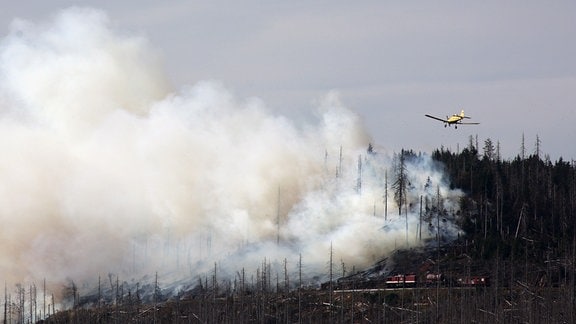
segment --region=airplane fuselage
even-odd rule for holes
[[[449,124],[454,124],[460,122],[463,118],[462,116],[455,114],[448,118],[446,122]]]

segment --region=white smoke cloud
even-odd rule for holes
[[[317,121],[299,126],[283,116],[276,115],[257,99],[240,100],[217,82],[203,82],[175,91],[171,90],[156,56],[145,39],[114,32],[106,15],[99,10],[74,8],[61,12],[45,25],[15,21],[11,33],[0,41],[0,187],[0,272],[10,282],[47,280],[58,285],[69,280],[94,282],[98,276],[113,272],[124,278],[137,278],[157,272],[167,281],[195,280],[218,264],[223,275],[231,275],[244,268],[254,272],[266,259],[279,265],[286,258],[294,272],[300,255],[308,276],[325,275],[331,244],[335,259],[360,269],[400,247],[422,244],[415,238],[420,216],[414,206],[406,218],[397,216],[391,188],[394,173],[392,159],[380,147],[377,154],[366,154],[370,139],[359,117],[341,103],[336,92],[328,93],[319,105]],[[444,198],[461,196],[461,192],[447,188],[441,173],[426,156],[407,164],[412,185],[411,198],[415,204],[421,194],[434,197],[437,191],[424,188],[429,178]],[[385,173],[389,178],[388,220],[384,220]],[[424,231],[425,238],[436,234]]]

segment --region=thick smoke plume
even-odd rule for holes
[[[216,82],[203,82],[173,90],[162,71],[159,60],[145,39],[113,31],[106,15],[98,10],[73,8],[61,12],[45,25],[16,20],[0,44],[0,270],[7,283],[47,281],[59,285],[69,281],[93,283],[111,273],[130,281],[157,273],[164,285],[187,281],[194,282],[217,269],[220,277],[232,277],[240,270],[255,272],[265,262],[281,265],[285,259],[291,272],[296,273],[300,257],[306,278],[326,276],[331,247],[335,263],[345,262],[348,269],[365,267],[399,248],[424,244],[419,238],[420,217],[418,203],[421,195],[430,201],[441,195],[445,208],[453,208],[461,192],[448,189],[442,175],[426,155],[406,160],[408,212],[399,216],[393,189],[399,164],[398,154],[387,154],[380,145],[367,152],[371,140],[359,117],[341,104],[336,93],[328,93],[318,106],[316,119],[305,125],[296,125],[287,118],[273,113],[258,98],[240,100]],[[437,233],[426,225],[421,236],[432,239]],[[458,228],[447,223],[445,235],[453,235]]]

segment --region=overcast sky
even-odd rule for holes
[[[542,154],[548,154],[554,162],[561,156],[566,160],[576,159],[576,2],[572,0],[529,1],[319,1],[155,1],[63,0],[41,1],[22,0],[3,4],[0,14],[0,37],[6,36],[15,17],[39,24],[48,21],[61,10],[73,6],[85,6],[104,10],[119,33],[144,35],[160,54],[175,89],[204,80],[219,80],[240,98],[259,97],[270,110],[304,124],[310,117],[319,98],[332,90],[339,91],[342,102],[362,116],[376,146],[392,151],[404,148],[427,152],[442,146],[455,151],[468,145],[470,136],[477,137],[481,149],[487,137],[499,144],[504,159],[519,155],[523,133],[528,154],[534,152],[536,136],[540,137]],[[423,116],[429,114],[444,117],[463,110],[481,125],[446,129],[438,122]]]

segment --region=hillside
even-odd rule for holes
[[[77,304],[74,309],[50,316],[45,323],[95,322],[175,323],[242,322],[365,322],[402,321],[448,323],[501,321],[508,322],[574,322],[576,237],[574,233],[576,197],[576,170],[573,165],[562,160],[552,162],[534,155],[524,158],[518,157],[511,161],[503,161],[486,154],[481,155],[472,147],[457,153],[439,149],[433,153],[433,159],[441,163],[449,177],[451,187],[462,189],[467,194],[460,202],[458,223],[464,231],[463,235],[448,243],[442,240],[432,241],[423,248],[396,251],[392,256],[363,271],[350,271],[341,279],[334,264],[329,265],[334,284],[298,289],[284,284],[282,278],[257,278],[257,284],[201,282],[195,288],[168,299],[154,298],[145,302],[137,295],[123,293],[120,297],[101,304]],[[395,273],[416,273],[419,277],[428,272],[442,273],[450,278],[466,275],[480,275],[490,278],[490,286],[476,288],[458,286],[454,280],[431,286],[398,287],[391,289],[381,285],[387,275]],[[342,290],[338,285],[344,278],[355,287],[369,290]],[[431,208],[427,211],[441,216],[445,211]],[[407,158],[415,154],[409,151],[403,151]]]
[[[418,247],[398,250],[365,270],[346,269],[330,258],[326,278],[333,278],[320,285],[302,284],[302,279],[288,278],[288,272],[274,274],[265,260],[254,277],[239,270],[235,280],[216,278],[217,271],[181,286],[178,294],[169,293],[155,277],[146,284],[119,282],[110,275],[110,285],[89,295],[81,295],[73,283],[64,290],[72,309],[49,313],[45,323],[91,323],[132,322],[136,323],[243,322],[293,322],[408,321],[441,323],[502,321],[525,322],[573,322],[576,296],[574,259],[576,247],[574,207],[576,203],[576,171],[573,165],[561,159],[553,163],[536,155],[504,161],[486,152],[481,156],[473,146],[456,153],[442,149],[434,151],[431,157],[443,167],[451,188],[461,188],[464,192],[456,212],[443,209],[439,193],[437,202],[427,200],[421,208],[421,220],[433,234]],[[386,277],[394,274],[415,274],[416,284],[391,287],[385,283]],[[457,237],[446,237],[440,228],[453,221],[463,230]],[[481,276],[489,280],[489,284],[476,287],[462,284],[462,278]],[[416,202],[409,201],[411,187],[393,186],[394,191],[404,190],[405,204],[415,209]],[[444,281],[433,284],[424,284],[427,273],[441,273]],[[409,162],[418,158],[412,151],[403,151],[396,160]],[[11,323],[24,318],[10,315],[6,316]],[[39,302],[33,300],[37,311]],[[401,176],[395,173],[396,183]],[[35,318],[30,309],[30,319]],[[22,299],[26,293],[22,288]]]

